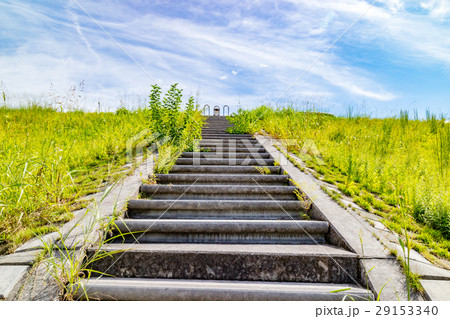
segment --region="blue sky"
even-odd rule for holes
[[[450,0],[379,0],[373,5],[373,1],[352,0],[220,1],[153,1],[85,0],[25,1],[1,0],[0,5],[0,78],[12,104],[31,97],[50,104],[66,94],[71,86],[84,81],[82,105],[84,109],[95,110],[99,100],[104,109],[114,109],[122,104],[133,106],[144,103],[152,84],[156,82],[164,88],[177,81],[186,95],[199,93],[200,103],[254,106],[264,103],[294,103],[302,107],[307,101],[323,110],[338,114],[344,113],[349,106],[374,116],[397,115],[401,109],[417,109],[422,117],[426,108],[437,114],[443,113],[450,117]]]

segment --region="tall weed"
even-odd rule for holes
[[[428,111],[426,121],[411,120],[407,111],[402,111],[398,118],[373,119],[362,115],[355,115],[351,107],[344,117],[336,117],[300,111],[292,107],[281,109],[269,109],[264,106],[251,110],[241,110],[232,116],[232,122],[239,128],[238,133],[253,132],[262,129],[275,138],[299,140],[297,145],[292,145],[290,151],[300,153],[302,142],[308,139],[313,140],[328,166],[316,167],[315,163],[307,161],[307,165],[323,173],[343,191],[362,200],[362,189],[378,196],[377,201],[373,201],[393,223],[397,218],[396,207],[402,202],[398,195],[402,193],[405,199],[404,205],[406,213],[415,218],[417,222],[425,226],[422,231],[432,234],[434,239],[443,243],[450,238],[449,218],[450,214],[450,185],[449,180],[450,158],[450,126]],[[442,249],[430,247],[432,252],[448,258],[450,254]],[[418,226],[411,226],[417,233],[417,239],[421,236]],[[374,205],[368,202],[368,208]],[[263,116],[255,117],[262,112]]]

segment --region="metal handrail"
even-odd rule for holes
[[[205,112],[206,114],[205,110],[207,106],[208,108],[208,116],[210,116],[210,106],[207,104],[206,103],[203,109],[203,115],[206,115]]]
[[[230,112],[229,106],[228,105],[224,105],[223,108],[223,116],[229,116]],[[227,110],[227,115],[225,115],[225,107]]]

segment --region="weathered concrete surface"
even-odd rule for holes
[[[224,210],[228,209],[235,210],[250,210],[255,209],[263,211],[266,210],[305,210],[305,204],[296,200],[260,200],[256,201],[236,200],[184,200],[180,199],[178,200],[174,199],[168,200],[150,200],[141,199],[137,200],[130,200],[128,204],[128,210],[145,210],[150,209],[154,210],[158,209],[183,210],[189,210],[193,209],[198,210]]]
[[[52,278],[48,272],[47,266],[43,263],[39,263],[32,268],[30,270],[22,280],[20,286],[15,289],[8,300],[23,301],[57,301],[62,299],[62,290],[54,278]]]
[[[233,220],[219,219],[205,220],[183,219],[168,220],[160,219],[156,220],[148,219],[141,220],[133,219],[116,221],[116,225],[119,230],[114,233],[121,236],[114,242],[119,243],[123,242],[130,243],[134,242],[143,243],[221,243],[244,244],[308,244],[325,243],[325,235],[328,231],[328,223],[319,221],[283,220]]]
[[[144,231],[155,232],[184,232],[189,233],[194,232],[217,233],[245,233],[249,232],[268,233],[317,233],[324,233],[328,232],[329,223],[321,221],[270,220],[190,220],[186,219],[170,220],[136,220],[130,219],[117,221],[116,225],[121,232],[134,231],[140,232]]]
[[[207,150],[207,153],[215,153],[219,154],[224,153],[242,153],[246,154],[261,153],[265,153],[265,149],[262,147],[247,147],[219,146],[215,146],[213,147],[203,147],[202,149],[203,151]]]
[[[405,277],[400,266],[397,261],[393,259],[389,251],[373,234],[373,227],[355,212],[348,211],[340,206],[321,190],[318,182],[311,176],[301,171],[290,162],[279,150],[275,148],[274,144],[279,145],[276,140],[260,135],[256,136],[260,142],[280,165],[282,169],[286,171],[313,203],[311,214],[313,218],[330,222],[330,234],[329,239],[331,243],[347,248],[356,253],[362,258],[366,259],[364,263],[366,266],[367,271],[375,266],[368,274],[369,286],[376,294],[384,287],[381,294],[381,300],[406,300],[407,296]],[[288,154],[300,163],[301,161],[294,154]],[[419,295],[413,293],[413,299],[421,299]],[[360,279],[364,280],[364,270]],[[393,284],[385,284],[389,282]]]
[[[18,284],[22,279],[25,274],[26,274],[30,267],[28,266],[18,266],[2,265],[0,268],[0,300],[8,299],[11,293]]]
[[[228,185],[146,185],[142,185],[140,189],[142,197],[148,197],[154,199],[171,199],[175,198],[182,199],[206,199],[235,200],[239,199],[254,200],[270,200],[274,199],[281,200],[298,200],[294,192],[297,188],[293,186],[289,186],[285,185],[281,186],[266,186],[254,185],[250,186]]]
[[[270,158],[270,154],[266,153],[260,153],[256,152],[252,153],[225,153],[207,152],[201,153],[203,152],[185,152],[180,155],[184,158],[203,158],[207,159],[222,158],[250,158],[248,159],[255,158],[262,158],[266,159]]]
[[[0,258],[0,265],[8,265],[12,266],[17,265],[24,265],[29,266],[33,265],[37,257],[41,254],[41,250],[35,250],[33,251],[24,251],[8,255],[2,256]]]
[[[269,159],[255,158],[256,159],[240,158],[239,159],[233,158],[220,159],[216,158],[180,158],[176,160],[176,165],[233,165],[252,166],[256,166],[273,165],[274,161],[273,159]]]
[[[426,296],[428,300],[437,301],[449,301],[450,299],[450,281],[448,280],[421,280],[421,283],[426,292]]]
[[[278,190],[293,192],[293,188],[288,185],[280,167],[274,166],[273,158],[255,141],[230,139],[223,129],[216,139],[205,140],[199,144],[211,146],[214,152],[212,158],[193,153],[182,155],[170,172],[182,177],[177,183],[191,181],[183,186],[170,187],[170,175],[166,176],[165,185],[158,194],[158,186],[144,186],[152,200],[143,199],[129,201],[126,217],[137,221],[130,221],[131,230],[142,231],[145,238],[150,243],[114,243],[102,247],[103,253],[114,253],[114,255],[95,262],[94,270],[119,277],[115,285],[105,286],[102,294],[110,295],[115,299],[129,299],[134,283],[141,286],[134,293],[136,299],[145,300],[160,299],[180,300],[180,295],[193,299],[209,298],[215,300],[230,299],[247,300],[247,295],[264,300],[277,289],[267,284],[279,282],[304,282],[291,292],[287,299],[302,300],[323,300],[336,298],[330,285],[307,286],[303,283],[349,283],[357,285],[360,279],[359,258],[355,253],[335,246],[318,244],[314,239],[309,245],[293,244],[299,237],[312,235],[295,223],[302,218],[310,219],[308,215],[309,203],[292,196],[289,200],[276,198]],[[252,176],[270,174],[277,175],[277,185],[281,180],[285,187],[262,187],[257,180],[246,179],[245,174]],[[228,182],[227,187],[211,187],[211,175],[232,175],[234,180],[221,178],[222,182]],[[198,286],[199,281],[204,280],[219,280],[216,291],[209,297],[205,297],[205,291],[212,291],[209,285]],[[249,154],[256,158],[256,151],[265,155],[260,169],[252,166],[258,162],[244,155]],[[240,294],[233,295],[229,280],[250,281],[239,283]],[[86,284],[88,288],[99,289],[102,279],[91,278]],[[197,187],[197,177],[203,174],[208,184]],[[210,124],[226,124],[226,119],[209,118]],[[183,287],[180,281],[186,278],[192,287]],[[240,187],[242,180],[254,186]],[[269,195],[269,200],[261,200],[260,194]],[[217,198],[199,199],[198,194]],[[150,279],[128,281],[129,277]],[[269,292],[259,291],[263,283]],[[176,285],[170,285],[174,278],[180,279]],[[365,295],[372,295],[369,291],[359,288]],[[192,174],[195,178],[187,179],[186,174]],[[170,195],[171,199],[156,197]],[[185,199],[185,195],[198,198]],[[140,288],[143,296],[137,297]],[[315,220],[309,225],[319,225]],[[260,242],[262,238],[271,242]],[[149,296],[151,290],[156,296]],[[157,285],[155,278],[160,278]]]
[[[340,301],[344,299],[369,300],[372,296],[367,291],[354,285],[342,284],[324,284],[258,282],[232,281],[194,280],[169,280],[128,278],[128,279],[103,278],[92,280],[88,282],[84,281],[85,288],[89,290],[90,299],[138,301],[160,300],[197,301],[208,301],[215,300],[228,301],[239,300],[252,301],[256,300],[263,301]],[[81,292],[77,297],[82,298]]]
[[[129,277],[193,279],[269,281],[347,283],[358,284],[354,279],[358,277],[358,260],[355,255],[345,250],[326,245],[255,245],[197,244],[113,244],[103,247],[105,251],[112,251],[126,250],[112,257],[101,259],[93,265],[94,269],[116,277]]]
[[[238,165],[234,166],[216,165],[195,166],[193,165],[177,165],[172,167],[171,173],[183,173],[206,174],[257,174],[261,172],[254,166],[242,166]],[[279,174],[281,168],[277,166],[271,166],[266,169],[272,174]]]
[[[204,185],[276,185],[286,185],[288,182],[288,176],[284,175],[260,175],[262,174],[254,175],[250,174],[246,175],[218,174],[157,174],[155,177],[159,185],[160,184],[170,184],[193,185],[197,184]]]
[[[299,201],[293,200],[257,200],[253,201],[239,200],[186,200],[182,199],[164,200],[150,200],[141,199],[137,200],[130,200],[128,206],[127,217],[141,219],[150,219],[154,218],[161,219],[189,219],[193,218],[202,219],[214,218],[225,219],[252,219],[256,218],[265,219],[302,219],[305,211],[305,204]]]

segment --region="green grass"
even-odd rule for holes
[[[0,107],[0,254],[11,252],[14,248],[38,234],[43,234],[56,230],[53,226],[66,222],[73,217],[72,211],[86,206],[90,201],[79,201],[83,196],[97,192],[101,187],[112,183],[131,171],[125,167],[127,156],[127,141],[141,133],[137,139],[133,140],[134,147],[157,131],[159,135],[171,137],[163,147],[181,150],[192,148],[192,141],[200,136],[203,118],[191,98],[185,110],[180,110],[181,92],[174,85],[164,101],[158,104],[158,117],[156,118],[153,105],[147,108],[130,111],[121,108],[115,113],[86,113],[81,111],[59,112],[49,108],[34,106],[15,109]],[[167,170],[169,166],[165,165],[162,169]],[[178,99],[172,100],[173,95]],[[170,103],[170,108],[165,105]]]
[[[385,217],[385,224],[392,229],[401,232],[403,222],[400,212],[400,206],[406,210],[407,227],[411,234],[411,243],[432,259],[432,255],[449,259],[450,225],[450,124],[445,124],[444,120],[428,113],[427,120],[411,120],[406,111],[402,111],[399,117],[375,119],[364,116],[354,116],[336,117],[331,115],[300,111],[293,108],[274,109],[263,106],[256,109],[247,111],[241,110],[229,119],[235,124],[235,133],[264,131],[275,138],[297,140],[297,144],[287,146],[288,150],[297,155],[324,180],[334,184],[345,194],[352,197],[358,204],[371,211]],[[319,152],[320,157],[311,145],[311,141]],[[324,159],[325,165],[320,165],[320,159]]]
[[[76,201],[81,197],[95,192],[105,183],[110,183],[122,175],[126,149],[127,140],[149,126],[141,111],[131,112],[126,114],[73,112],[61,113],[48,108],[35,106],[27,108],[15,109],[0,108],[0,244],[4,252],[33,237],[33,233],[45,233],[53,230],[50,224],[57,224],[70,220],[72,216],[71,211],[76,208],[80,208],[88,204]]]

